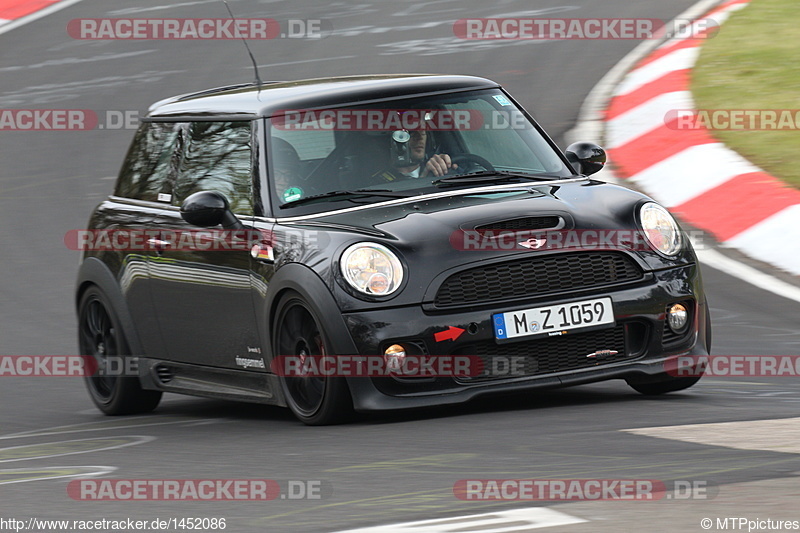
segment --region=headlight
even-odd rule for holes
[[[681,248],[682,242],[681,233],[675,221],[668,211],[664,207],[652,202],[648,202],[641,207],[640,212],[640,218],[642,227],[645,235],[650,244],[657,250],[663,254],[669,256],[676,255]]]
[[[395,292],[401,285],[404,273],[402,265],[396,255],[384,246],[376,243],[357,243],[346,249],[341,258],[340,265],[344,278],[351,287],[364,294],[379,296],[384,296]]]

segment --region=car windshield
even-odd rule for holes
[[[274,204],[283,213],[290,215],[318,212],[401,197],[494,184],[523,183],[564,178],[575,175],[562,158],[537,129],[502,91],[494,89],[462,93],[391,100],[373,104],[329,109],[289,110],[268,120],[270,190]]]

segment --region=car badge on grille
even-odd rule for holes
[[[585,356],[588,358],[595,358],[607,356],[612,356],[618,354],[619,352],[615,350],[598,350],[594,352]]]
[[[525,241],[518,243],[519,245],[529,249],[538,249],[544,246],[547,240],[543,238],[541,239],[532,238]]]

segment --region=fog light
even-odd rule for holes
[[[401,360],[405,358],[406,354],[405,348],[398,344],[393,344],[385,350],[384,358],[388,361],[388,359],[393,358],[399,359]]]
[[[386,349],[384,353],[384,359],[388,369],[398,369],[402,367],[406,354],[405,348],[398,344],[393,344]]]
[[[668,324],[671,330],[676,333],[681,333],[686,330],[688,323],[688,313],[686,307],[681,304],[673,304],[668,311]]]

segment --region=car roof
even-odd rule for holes
[[[372,101],[399,97],[492,88],[500,87],[497,83],[480,77],[449,75],[404,74],[400,75],[379,75],[324,78],[284,82],[264,82],[259,86],[253,83],[223,87],[174,97],[157,102],[150,107],[148,115],[151,119],[167,119],[186,118],[201,119],[270,117],[286,110],[326,108],[355,103],[366,104]]]

